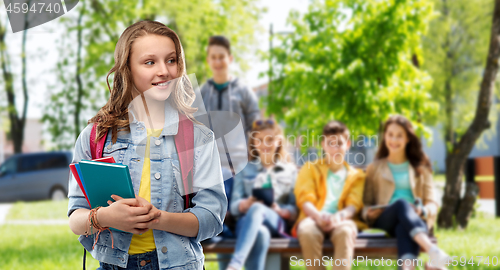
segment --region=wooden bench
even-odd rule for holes
[[[382,233],[365,233],[363,232],[358,234],[355,244],[355,252],[354,256],[361,256],[371,258],[397,259],[397,243],[395,238],[388,238]],[[292,239],[272,238],[268,253],[268,257],[266,265],[266,269],[275,269],[288,270],[290,267],[290,257],[295,256],[302,259],[300,246],[297,239]],[[202,243],[205,254],[214,253],[233,253],[236,241],[236,239],[225,239],[218,241],[207,241]],[[323,254],[332,258],[334,249],[333,245],[329,240],[325,240],[323,247]],[[431,235],[432,242],[437,244],[437,239]],[[213,261],[218,259],[207,259],[207,261]]]

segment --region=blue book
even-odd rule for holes
[[[81,179],[84,184],[88,199],[93,209],[94,208],[100,206],[104,207],[108,206],[107,200],[113,201],[110,195],[117,195],[125,199],[130,198],[135,198],[135,195],[128,167],[127,165],[112,163],[99,162],[86,160],[79,161],[79,165],[81,174]],[[117,230],[112,228],[110,229]]]

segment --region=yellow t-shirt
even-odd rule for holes
[[[139,196],[151,202],[151,188],[150,165],[150,140],[151,136],[156,137],[160,137],[162,129],[147,129],[147,137],[146,148],[143,167],[139,192]],[[131,255],[139,254],[149,252],[155,250],[156,246],[154,240],[153,230],[149,230],[141,235],[134,234],[132,238],[131,244],[128,253]]]

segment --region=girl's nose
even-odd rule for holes
[[[165,63],[160,63],[162,64],[156,65],[158,66],[157,75],[159,77],[168,77],[169,73]]]

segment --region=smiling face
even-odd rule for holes
[[[177,54],[173,40],[168,37],[150,34],[137,38],[132,45],[131,53],[129,63],[134,85],[142,93],[146,93],[157,100],[166,100],[171,94],[174,84],[172,80],[178,77]]]
[[[404,128],[398,124],[394,123],[388,125],[386,131],[384,135],[385,144],[390,153],[396,153],[405,152],[405,150],[406,146],[409,141],[407,134]]]
[[[276,152],[279,146],[280,142],[279,137],[275,135],[272,129],[268,128],[254,133],[252,136],[253,141],[253,145],[257,151],[258,155],[262,158],[268,157],[272,157]]]
[[[225,47],[218,45],[212,45],[208,47],[208,52],[207,61],[210,68],[214,74],[214,76],[227,74],[229,66],[233,60],[233,57]]]
[[[347,135],[340,134],[331,135],[325,136],[322,142],[322,147],[326,155],[327,160],[329,163],[333,162],[337,164],[343,164],[345,155],[350,146],[350,141],[348,140]]]

